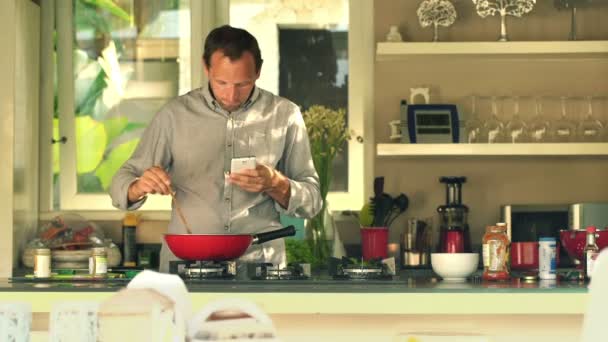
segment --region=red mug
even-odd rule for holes
[[[511,255],[511,268],[519,270],[534,270],[538,269],[539,261],[539,246],[538,242],[532,241],[528,242],[515,242],[511,243],[510,253]],[[559,264],[559,242],[556,247],[556,264]]]
[[[373,259],[383,259],[387,258],[388,240],[388,227],[367,227],[365,228],[361,228],[361,243],[362,253],[363,259],[367,261]]]

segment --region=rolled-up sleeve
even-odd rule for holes
[[[320,191],[319,178],[314,166],[313,160],[311,154],[308,136],[302,115],[298,107],[294,105],[293,112],[289,120],[285,138],[285,147],[280,169],[290,180],[290,198],[287,210],[275,202],[276,209],[281,213],[303,218],[313,218],[322,208],[323,203]]]
[[[128,200],[128,188],[136,179],[142,175],[145,170],[153,166],[159,166],[165,169],[169,169],[171,162],[171,153],[170,144],[172,139],[170,126],[172,113],[165,105],[153,118],[145,130],[133,154],[120,168],[113,177],[109,192],[111,197],[113,206],[122,210],[135,210],[142,206],[145,201],[145,197],[137,202],[131,203]]]

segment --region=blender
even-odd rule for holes
[[[462,184],[466,182],[466,177],[440,177],[439,182],[446,184],[446,204],[438,207],[437,211],[439,215],[440,233],[440,239],[437,252],[442,253],[471,253],[471,247],[469,227],[467,221],[468,207],[462,203]]]

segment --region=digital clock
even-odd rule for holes
[[[460,136],[460,126],[458,113],[456,105],[450,104],[416,104],[407,106],[407,127],[409,135],[409,139],[411,143],[458,143]]]

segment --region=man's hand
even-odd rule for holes
[[[140,178],[139,178],[129,186],[128,193],[128,198],[129,202],[136,202],[148,194],[160,194],[167,195],[171,193],[171,183],[169,175],[159,166],[154,166],[145,171]]]
[[[290,195],[290,184],[288,178],[273,168],[262,164],[258,164],[255,169],[245,169],[238,172],[232,172],[229,176],[229,182],[238,186],[244,190],[250,192],[265,192],[272,198],[285,208],[288,207]]]

